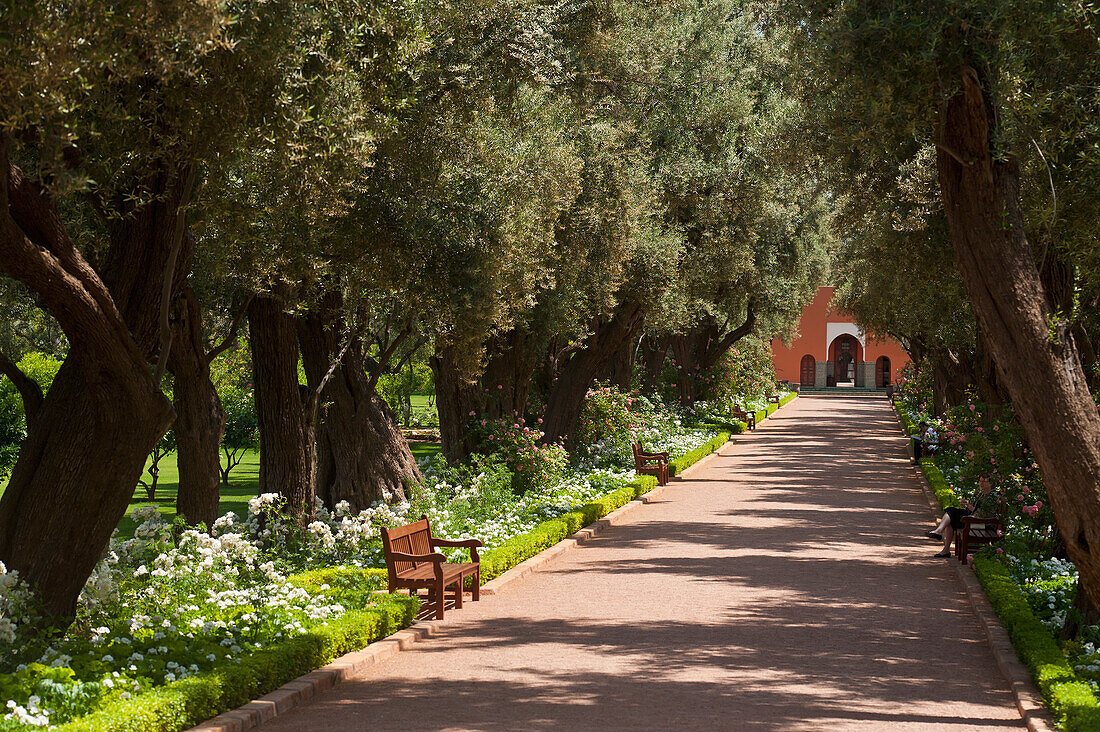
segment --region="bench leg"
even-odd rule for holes
[[[436,618],[440,620],[444,619],[445,595],[445,587],[441,581],[435,591],[436,606],[436,610],[435,614]]]
[[[455,608],[460,610],[463,606],[463,579],[461,575],[455,583]]]
[[[479,601],[480,597],[480,573],[478,569],[472,576],[472,597],[473,601]]]

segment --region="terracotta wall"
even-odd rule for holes
[[[839,335],[846,332],[859,333],[850,315],[832,310],[831,305],[834,287],[821,287],[812,302],[805,308],[798,329],[799,335],[789,348],[778,339],[772,340],[772,352],[777,378],[799,384],[801,363],[804,356],[812,355],[815,361],[828,361],[830,347]],[[880,357],[889,358],[891,368],[890,382],[895,383],[897,374],[908,361],[908,356],[898,343],[892,340],[880,341],[865,338],[860,359],[876,363]]]

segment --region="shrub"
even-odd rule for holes
[[[639,476],[635,480],[599,499],[584,505],[570,512],[543,522],[529,532],[512,538],[481,555],[481,578],[484,583],[523,561],[550,547],[637,497],[656,487],[656,479],[651,476]]]
[[[679,474],[689,467],[708,455],[714,452],[729,440],[731,432],[720,432],[720,433],[707,442],[695,449],[680,457],[670,459],[669,464],[669,469],[670,475],[674,476]]]
[[[631,455],[630,446],[636,432],[643,422],[633,411],[634,397],[620,392],[616,387],[597,384],[594,388],[588,391],[574,436],[576,444],[582,446],[600,446],[601,451],[622,455]]]
[[[520,495],[536,487],[556,484],[564,477],[568,459],[565,449],[559,445],[539,443],[544,433],[527,425],[523,417],[515,416],[492,420],[484,419],[473,427],[472,432],[479,445],[487,452],[487,458],[503,465],[510,471],[511,489]]]

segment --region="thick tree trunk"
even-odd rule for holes
[[[470,433],[470,427],[481,406],[481,390],[477,382],[470,379],[458,365],[453,347],[437,348],[435,355],[428,360],[434,375],[436,394],[436,404],[439,420],[443,456],[452,464],[463,462],[476,450],[476,441]]]
[[[976,71],[966,66],[959,75],[962,89],[943,104],[937,137],[940,186],[958,264],[979,323],[984,332],[1002,382],[1012,401],[1041,468],[1051,504],[1069,556],[1079,569],[1085,590],[1094,605],[1100,605],[1100,417],[1091,398],[1067,322],[1052,312],[1025,232],[1019,204],[1019,171],[1015,161],[993,158],[991,131],[994,115]]]
[[[174,402],[177,418],[173,427],[176,439],[179,477],[176,510],[192,525],[204,523],[209,527],[218,516],[220,472],[220,448],[226,420],[222,405],[210,377],[210,366],[201,325],[201,306],[192,288],[185,285],[174,301],[173,336],[168,366],[174,376]]]
[[[253,379],[260,444],[259,484],[261,493],[278,493],[285,499],[287,512],[301,522],[313,515],[315,490],[314,477],[314,430],[307,397],[299,385],[297,366],[299,353],[295,317],[285,311],[283,300],[273,295],[256,296],[248,306],[249,337],[252,355]]]
[[[696,359],[699,335],[695,330],[687,333],[674,335],[671,340],[671,353],[677,369],[677,379],[676,383],[678,398],[681,405],[688,406],[694,403],[696,392],[696,384],[699,374],[699,366]]]
[[[658,337],[648,336],[642,339],[641,348],[641,355],[643,388],[651,393],[656,391],[660,383],[661,373],[668,356],[671,339],[668,335]]]
[[[582,411],[587,392],[599,374],[606,371],[610,362],[623,344],[631,342],[642,326],[644,319],[644,310],[639,302],[630,301],[620,305],[611,319],[597,324],[595,331],[586,341],[584,347],[573,353],[558,373],[550,392],[543,426],[544,436],[543,441],[548,443],[563,441],[569,445]]]
[[[614,386],[621,392],[625,393],[631,391],[635,358],[635,340],[632,339],[624,344],[615,355],[612,360],[606,377],[610,385]]]
[[[439,414],[443,454],[452,463],[461,463],[479,449],[478,441],[469,433],[473,420],[526,416],[528,398],[536,366],[535,335],[523,330],[514,330],[491,338],[486,345],[486,362],[480,374],[465,374],[450,346],[440,347],[430,362],[435,377],[437,410]]]
[[[164,194],[136,214],[129,230],[112,238],[106,274],[101,278],[82,256],[64,230],[54,201],[9,162],[6,140],[0,134],[0,270],[27,285],[59,323],[71,343],[69,353],[29,427],[27,436],[0,504],[0,560],[34,588],[44,608],[61,628],[74,615],[77,598],[124,512],[142,472],[146,458],[171,423],[173,414],[149,367],[161,343],[159,304],[167,276],[178,275],[167,263],[182,253],[175,235],[191,188],[186,175],[161,180],[156,190]],[[123,266],[141,258],[144,268]]]
[[[710,397],[708,386],[702,381],[733,346],[753,330],[756,320],[754,303],[750,300],[747,307],[746,319],[743,324],[723,335],[721,326],[712,318],[708,317],[684,334],[676,335],[671,338],[671,348],[678,372],[677,389],[680,403],[685,406],[692,406],[699,397]]]
[[[421,479],[417,464],[390,408],[376,392],[373,381],[367,373],[361,346],[354,342],[348,348],[341,363],[323,389],[321,416],[317,431],[318,436],[317,495],[330,507],[341,501],[349,501],[353,510],[360,511],[380,501],[404,501],[410,485]],[[339,352],[340,344],[333,310],[317,308],[299,321],[299,337],[307,380],[312,391],[318,388]]]

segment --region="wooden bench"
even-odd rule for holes
[[[474,602],[479,600],[480,586],[480,564],[477,548],[483,545],[478,539],[454,540],[432,537],[428,518],[425,514],[419,521],[404,526],[381,530],[383,550],[387,567],[390,593],[402,588],[416,592],[420,587],[428,590],[428,602],[435,605],[435,618],[444,619],[444,601],[445,587],[455,584],[455,609],[462,608],[463,583],[466,577],[472,577],[472,593]],[[437,547],[456,547],[469,548],[472,562],[462,563],[447,562],[444,554],[433,550]]]
[[[632,445],[635,463],[635,471],[639,474],[649,474],[657,477],[659,485],[666,485],[669,479],[669,469],[668,464],[669,456],[667,452],[649,452],[642,450],[641,442],[638,441]]]
[[[754,430],[756,426],[756,417],[755,412],[751,412],[743,410],[738,406],[734,406],[731,411],[732,415],[736,420],[747,423],[749,430]]]
[[[972,516],[962,516],[963,528],[955,533],[955,556],[963,564],[967,564],[969,555],[976,546],[990,545],[1001,538],[1002,522],[997,518],[988,518]]]
[[[766,397],[768,403],[779,405],[781,398],[778,394],[768,394]]]

